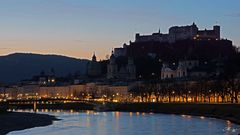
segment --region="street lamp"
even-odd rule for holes
[[[173,99],[175,103],[175,91],[172,91],[172,93],[174,97],[174,99]]]

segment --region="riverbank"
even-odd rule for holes
[[[219,119],[228,120],[232,122],[240,125],[240,104],[207,104],[181,103],[125,103],[119,104],[121,103],[116,104],[112,103],[107,105],[110,111],[114,111],[135,112],[151,112],[156,113],[175,114],[190,115],[197,116],[201,116],[217,118]]]
[[[53,122],[54,121],[59,120],[53,116],[43,114],[29,113],[11,112],[7,112],[5,113],[0,113],[0,135],[4,135],[8,133],[13,131],[22,130],[30,128],[45,126],[51,125]]]

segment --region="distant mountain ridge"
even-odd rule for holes
[[[81,74],[86,74],[88,60],[72,58],[70,57],[58,55],[44,55],[40,54],[24,53],[14,53],[4,56],[0,56],[0,83],[12,83],[17,82],[21,80],[28,79],[35,75],[39,75],[41,71],[50,72],[51,69],[54,69],[56,75],[58,76],[62,76],[66,75],[70,73],[73,74],[77,72]]]

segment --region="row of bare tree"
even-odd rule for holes
[[[197,81],[177,80],[179,81],[173,80],[155,81],[141,82],[137,83],[130,91],[134,97],[142,97],[141,101],[145,100],[146,101],[152,101],[153,95],[156,100],[156,102],[166,102],[166,98],[168,103],[169,102],[200,102],[223,103],[239,103],[240,95],[240,80],[238,79],[231,79],[229,80],[201,80]]]

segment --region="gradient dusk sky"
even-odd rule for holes
[[[4,55],[16,52],[27,52],[49,54],[58,54],[76,57],[77,58],[90,58],[94,51],[99,58],[104,59],[107,54],[110,54],[112,48],[122,46],[123,43],[127,43],[131,40],[134,41],[135,33],[148,34],[155,32],[160,28],[162,33],[166,33],[169,27],[176,25],[190,25],[193,21],[198,25],[200,29],[210,29],[217,21],[221,26],[222,38],[227,38],[233,40],[234,45],[240,46],[240,0],[0,0],[0,55]]]

